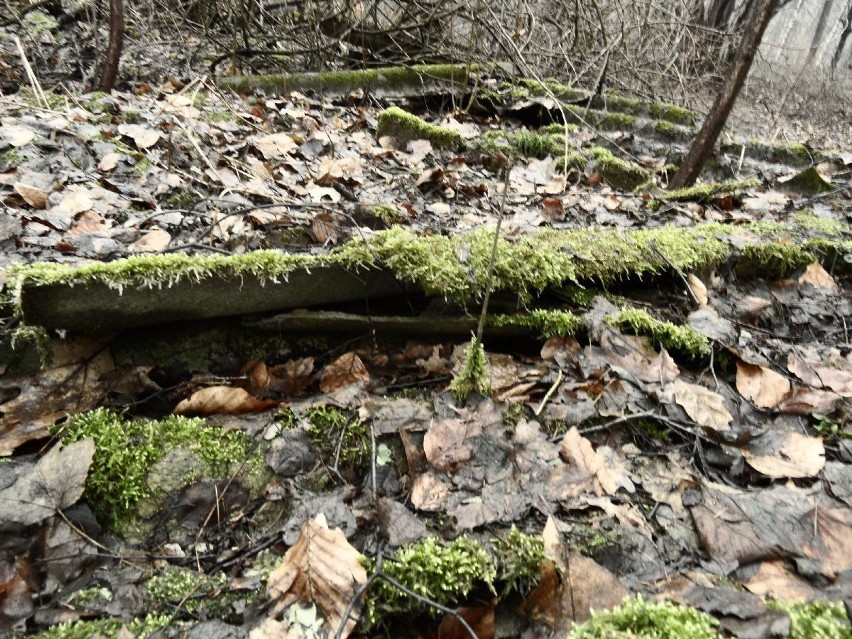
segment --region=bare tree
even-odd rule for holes
[[[679,170],[669,185],[673,189],[683,188],[694,184],[721,131],[725,124],[750,69],[766,28],[780,0],[759,0],[755,7],[755,11],[745,33],[740,47],[711,109]]]

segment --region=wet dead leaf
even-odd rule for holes
[[[172,239],[170,234],[166,231],[161,229],[154,229],[145,233],[137,240],[128,246],[128,250],[135,253],[160,252],[167,248],[170,244]]]
[[[467,623],[468,629],[460,623],[456,616],[450,615],[445,616],[436,632],[431,639],[467,639],[471,637],[468,628],[473,631],[478,639],[494,639],[496,635],[495,614],[497,603],[497,598],[493,598],[487,606],[477,607],[461,606],[457,612]]]
[[[733,418],[724,405],[724,399],[721,395],[699,385],[688,383],[678,379],[665,390],[672,392],[675,400],[685,411],[690,418],[706,429],[717,432],[725,432],[729,430]]]
[[[595,494],[600,495],[604,494],[613,495],[621,488],[631,493],[635,491],[635,487],[621,459],[617,457],[614,451],[608,447],[602,445],[596,452],[593,448],[591,442],[580,434],[576,427],[572,427],[562,439],[561,454],[566,463],[573,466],[595,478],[594,487]]]
[[[158,142],[162,135],[160,131],[152,127],[136,124],[122,124],[118,126],[118,132],[123,135],[132,138],[137,148],[143,150],[148,148],[154,145]]]
[[[794,432],[768,432],[751,441],[743,451],[743,455],[747,463],[755,470],[768,477],[775,478],[800,478],[816,476],[825,467],[825,449],[821,439],[807,436]]]
[[[200,389],[192,394],[189,398],[183,400],[174,408],[173,413],[179,415],[188,415],[207,416],[217,414],[239,414],[259,411],[268,409],[278,405],[278,401],[270,400],[262,400],[250,395],[245,389],[226,386],[213,386]]]
[[[787,378],[768,368],[755,365],[739,360],[737,364],[736,386],[738,391],[747,399],[760,408],[772,408],[778,405],[790,391],[791,385]]]
[[[798,354],[792,353],[788,357],[788,369],[806,384],[818,388],[830,389],[843,397],[852,397],[852,373],[825,366],[820,361],[806,360]]]
[[[706,285],[695,275],[691,273],[687,277],[687,284],[698,302],[699,307],[706,307],[709,300]]]
[[[52,448],[37,462],[18,472],[15,482],[0,491],[0,501],[3,505],[0,517],[0,530],[8,531],[17,530],[39,522],[75,504],[83,494],[88,473],[95,451],[94,439],[89,437],[63,447],[57,445]]]
[[[329,635],[333,635],[344,620],[342,616],[358,586],[366,581],[368,575],[360,562],[361,554],[349,544],[342,530],[338,529],[329,530],[324,515],[320,514],[302,525],[299,540],[288,550],[279,566],[270,574],[267,585],[267,593],[274,602],[274,609],[277,614],[293,603],[315,604],[325,615]],[[346,637],[353,631],[360,617],[356,608],[345,622],[342,636]]]
[[[320,378],[320,388],[323,393],[330,393],[352,385],[356,385],[362,388],[368,388],[370,381],[370,375],[360,357],[354,352],[349,352],[327,365]]]
[[[806,267],[799,279],[799,284],[809,284],[816,288],[822,289],[829,292],[837,292],[839,288],[835,280],[822,266],[819,262],[814,262]]]
[[[482,433],[482,428],[480,424],[471,420],[455,419],[445,419],[434,422],[425,434],[423,446],[427,459],[434,468],[441,471],[450,471],[459,464],[472,459],[478,444],[476,440]]]
[[[45,190],[23,183],[19,182],[14,184],[14,191],[29,205],[35,209],[46,209],[48,198],[48,194]]]
[[[284,132],[277,133],[261,136],[255,136],[249,139],[249,143],[257,149],[266,160],[285,156],[298,147],[289,134]]]

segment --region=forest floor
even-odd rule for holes
[[[671,105],[610,94],[591,100],[568,99],[568,87],[528,82],[487,70],[448,84],[425,71],[391,98],[377,90],[234,92],[199,73],[176,79],[166,57],[150,54],[110,96],[57,88],[42,95],[25,87],[0,97],[0,182],[4,342],[0,374],[0,631],[49,637],[112,636],[273,637],[364,636],[515,637],[594,636],[589,613],[616,607],[627,595],[684,606],[665,609],[632,599],[612,627],[648,618],[674,636],[848,637],[852,586],[852,352],[848,323],[852,313],[852,122],[844,104],[809,109],[799,98],[773,101],[768,89],[749,88],[699,189],[673,194],[663,186],[695,130],[694,113]],[[489,390],[464,397],[455,392],[482,303],[493,287],[484,339]],[[395,105],[418,117],[388,124]],[[0,54],[5,69],[17,68],[11,47]]]

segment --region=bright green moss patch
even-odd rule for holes
[[[485,396],[489,395],[491,390],[491,377],[485,352],[482,343],[474,337],[466,350],[464,360],[460,369],[451,382],[449,388],[456,396],[459,401],[463,402],[472,394],[477,394]]]
[[[649,106],[649,113],[656,118],[670,121],[677,124],[690,125],[694,124],[696,117],[695,112],[689,109],[668,103],[653,102]]]
[[[588,98],[588,92],[580,89],[576,89],[552,79],[545,79],[541,81],[530,79],[520,79],[519,86],[527,90],[528,95],[537,96],[552,95],[561,100],[572,102]],[[523,94],[517,97],[524,97]]]
[[[670,322],[658,320],[645,311],[638,309],[625,309],[614,315],[609,316],[604,320],[607,324],[623,329],[629,329],[637,334],[649,336],[668,350],[675,350],[693,357],[709,356],[713,350],[707,338],[688,326],[679,326]]]
[[[176,630],[183,624],[173,620],[169,614],[150,616],[126,621],[119,618],[80,621],[60,624],[31,636],[34,639],[92,639],[96,637],[116,637],[125,625],[131,636],[141,639],[145,639],[157,633],[167,627]]]
[[[466,145],[464,139],[457,131],[428,123],[415,115],[409,113],[398,107],[391,107],[380,112],[378,118],[376,137],[390,136],[395,139],[397,143],[403,146],[409,141],[419,139],[429,140],[436,148],[460,149]]]
[[[396,551],[394,558],[384,559],[382,566],[383,572],[414,592],[446,606],[453,606],[477,586],[484,585],[495,593],[494,583],[497,576],[497,569],[491,557],[481,545],[467,536],[461,536],[445,546],[434,537],[428,537],[418,542],[405,545]],[[435,613],[390,584],[380,580],[370,589],[364,617],[370,625],[389,615]],[[375,568],[374,561],[366,559],[368,571]]]
[[[562,311],[537,309],[530,312],[513,315],[495,315],[488,318],[488,324],[497,327],[510,325],[527,327],[538,331],[540,336],[545,339],[555,336],[563,336],[574,335],[583,325],[582,318],[568,311]]]
[[[333,467],[350,480],[357,481],[357,477],[361,477],[367,468],[371,453],[370,430],[368,424],[358,418],[357,413],[332,406],[322,406],[309,409],[306,414],[308,422],[306,431],[312,443],[317,449],[328,466]]]
[[[171,566],[150,578],[144,585],[149,598],[148,607],[165,612],[169,612],[179,605],[185,613],[194,614],[203,608],[210,609],[210,603],[216,601],[210,597],[227,584],[227,576],[222,572],[216,576],[209,576],[182,567]]]
[[[786,612],[791,616],[791,639],[849,639],[852,635],[852,628],[846,614],[842,602],[815,601],[810,603],[786,603],[771,601],[767,604],[772,608]]]
[[[568,635],[568,639],[695,639],[719,639],[718,622],[710,616],[698,610],[668,602],[653,603],[644,601],[641,596],[627,600],[611,610],[602,612],[593,612],[592,619],[574,628]]]
[[[205,420],[175,416],[160,420],[128,420],[122,414],[103,408],[73,416],[64,424],[54,428],[53,433],[66,444],[92,436],[96,449],[92,465],[86,483],[85,498],[101,522],[118,530],[134,512],[137,505],[141,500],[156,496],[147,479],[152,465],[161,460],[174,448],[183,448],[198,457],[200,467],[195,470],[207,477],[224,477],[230,473],[233,465],[245,462],[249,456],[250,441],[241,431],[227,431],[206,425]],[[186,484],[197,478],[190,476],[185,478]]]
[[[724,193],[731,193],[751,188],[754,188],[761,185],[761,181],[756,178],[749,178],[747,179],[730,181],[719,183],[715,182],[699,184],[694,186],[676,190],[665,191],[661,194],[665,199],[675,201],[686,201],[691,200],[704,201],[709,199],[716,195]]]
[[[607,149],[600,147],[593,147],[586,152],[595,160],[596,166],[608,183],[614,187],[626,190],[632,190],[644,184],[648,183],[652,176],[650,172],[643,168],[616,157]]]

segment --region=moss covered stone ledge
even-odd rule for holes
[[[419,236],[402,227],[394,227],[367,239],[354,239],[326,255],[312,256],[261,251],[233,257],[147,256],[73,268],[52,264],[37,264],[8,270],[6,280],[15,282],[25,322],[30,325],[90,332],[169,322],[267,312],[394,295],[408,289],[461,302],[477,300],[486,291],[494,231],[488,228],[451,236]],[[538,292],[572,282],[610,282],[624,278],[645,278],[673,271],[689,272],[731,259],[742,262],[750,274],[779,278],[818,259],[828,260],[852,254],[852,241],[843,239],[843,225],[802,213],[787,223],[758,222],[732,227],[712,223],[689,228],[666,227],[640,230],[605,228],[541,231],[498,241],[493,283],[495,289],[515,293],[528,304]]]

